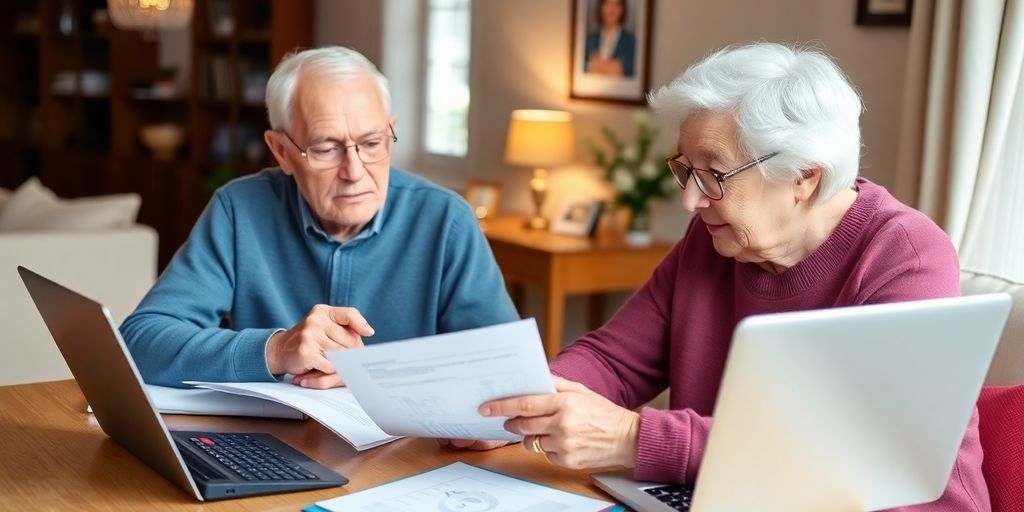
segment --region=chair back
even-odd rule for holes
[[[1024,284],[1003,277],[961,269],[960,280],[963,295],[998,292],[1006,292],[1012,296],[1013,305],[978,402],[980,442],[984,451],[983,471],[989,491],[993,512],[1024,512]]]
[[[980,441],[984,451],[983,471],[989,491],[993,512],[1024,512],[1024,385],[983,388],[978,403]]]

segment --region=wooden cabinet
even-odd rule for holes
[[[162,37],[114,28],[108,19],[105,0],[13,0],[0,9],[0,155],[0,187],[13,188],[34,175],[64,198],[132,191],[143,196],[140,220],[160,231],[160,267],[183,242],[208,199],[210,187],[228,178],[253,172],[272,163],[261,138],[267,124],[262,95],[268,75],[284,53],[312,45],[312,0],[197,0],[187,37],[180,38],[184,62],[177,88],[160,88],[162,47]],[[163,123],[179,125],[185,132],[184,144],[168,158],[156,159],[139,137],[144,126]]]

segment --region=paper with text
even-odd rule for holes
[[[491,400],[516,396],[554,393],[554,388],[535,320],[531,318],[493,326],[407,340],[379,344],[357,349],[327,351],[327,356],[370,417],[386,432],[392,435],[445,438],[517,441],[523,437],[503,429],[506,417],[483,418],[478,412],[479,405]]]
[[[226,416],[242,416],[291,419],[305,419],[306,415],[299,411],[282,403],[260,398],[220,392],[207,389],[185,388],[175,388],[145,384],[145,389],[153,404],[161,414],[211,415]],[[92,412],[91,407],[87,407],[87,412]]]
[[[303,412],[342,438],[355,448],[360,451],[384,444],[397,439],[381,430],[360,406],[348,388],[336,388],[324,390],[304,388],[286,382],[269,382],[221,383],[186,381],[187,384],[218,391],[256,397],[280,402]]]
[[[519,512],[594,512],[608,509],[612,503],[574,494],[459,462],[440,468],[366,490],[320,502],[305,510],[391,512],[416,512],[426,510],[445,512],[486,511]]]

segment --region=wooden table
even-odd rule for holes
[[[593,329],[601,325],[603,314],[603,293],[634,290],[646,282],[653,270],[671,248],[671,244],[657,241],[646,247],[633,247],[626,244],[621,232],[602,232],[592,239],[551,234],[547,231],[528,230],[523,226],[524,219],[519,217],[500,217],[483,222],[482,227],[517,305],[522,310],[521,286],[539,287],[543,294],[543,310],[540,326],[547,356],[552,359],[561,349],[566,296],[572,294],[589,294],[588,328]]]
[[[573,492],[608,500],[606,496],[590,484],[587,473],[557,467],[515,445],[487,452],[454,451],[441,447],[432,439],[405,439],[360,453],[315,421],[164,415],[169,428],[248,432],[269,432],[351,480],[345,487],[202,503],[175,486],[106,436],[91,415],[84,413],[86,403],[74,380],[0,387],[0,510],[133,510],[214,511],[225,510],[296,511],[314,502],[365,489],[459,460]]]

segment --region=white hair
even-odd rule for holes
[[[391,101],[387,80],[367,58],[357,51],[342,46],[327,46],[292,52],[285,56],[277,66],[267,82],[266,93],[266,103],[270,126],[274,129],[283,129],[289,125],[291,102],[301,73],[320,73],[343,80],[351,80],[368,75],[374,79],[386,115],[391,116]]]
[[[690,67],[672,82],[649,95],[647,99],[660,119],[678,128],[689,116],[702,111],[731,114],[738,128],[738,144],[753,159],[778,151],[776,156],[760,165],[763,173],[768,180],[788,180],[800,176],[803,170],[818,167],[823,170],[817,200],[823,200],[854,185],[858,172],[861,145],[859,117],[864,108],[861,98],[845,75],[827,54],[813,49],[788,47],[780,44],[761,42],[748,45],[723,48]]]

